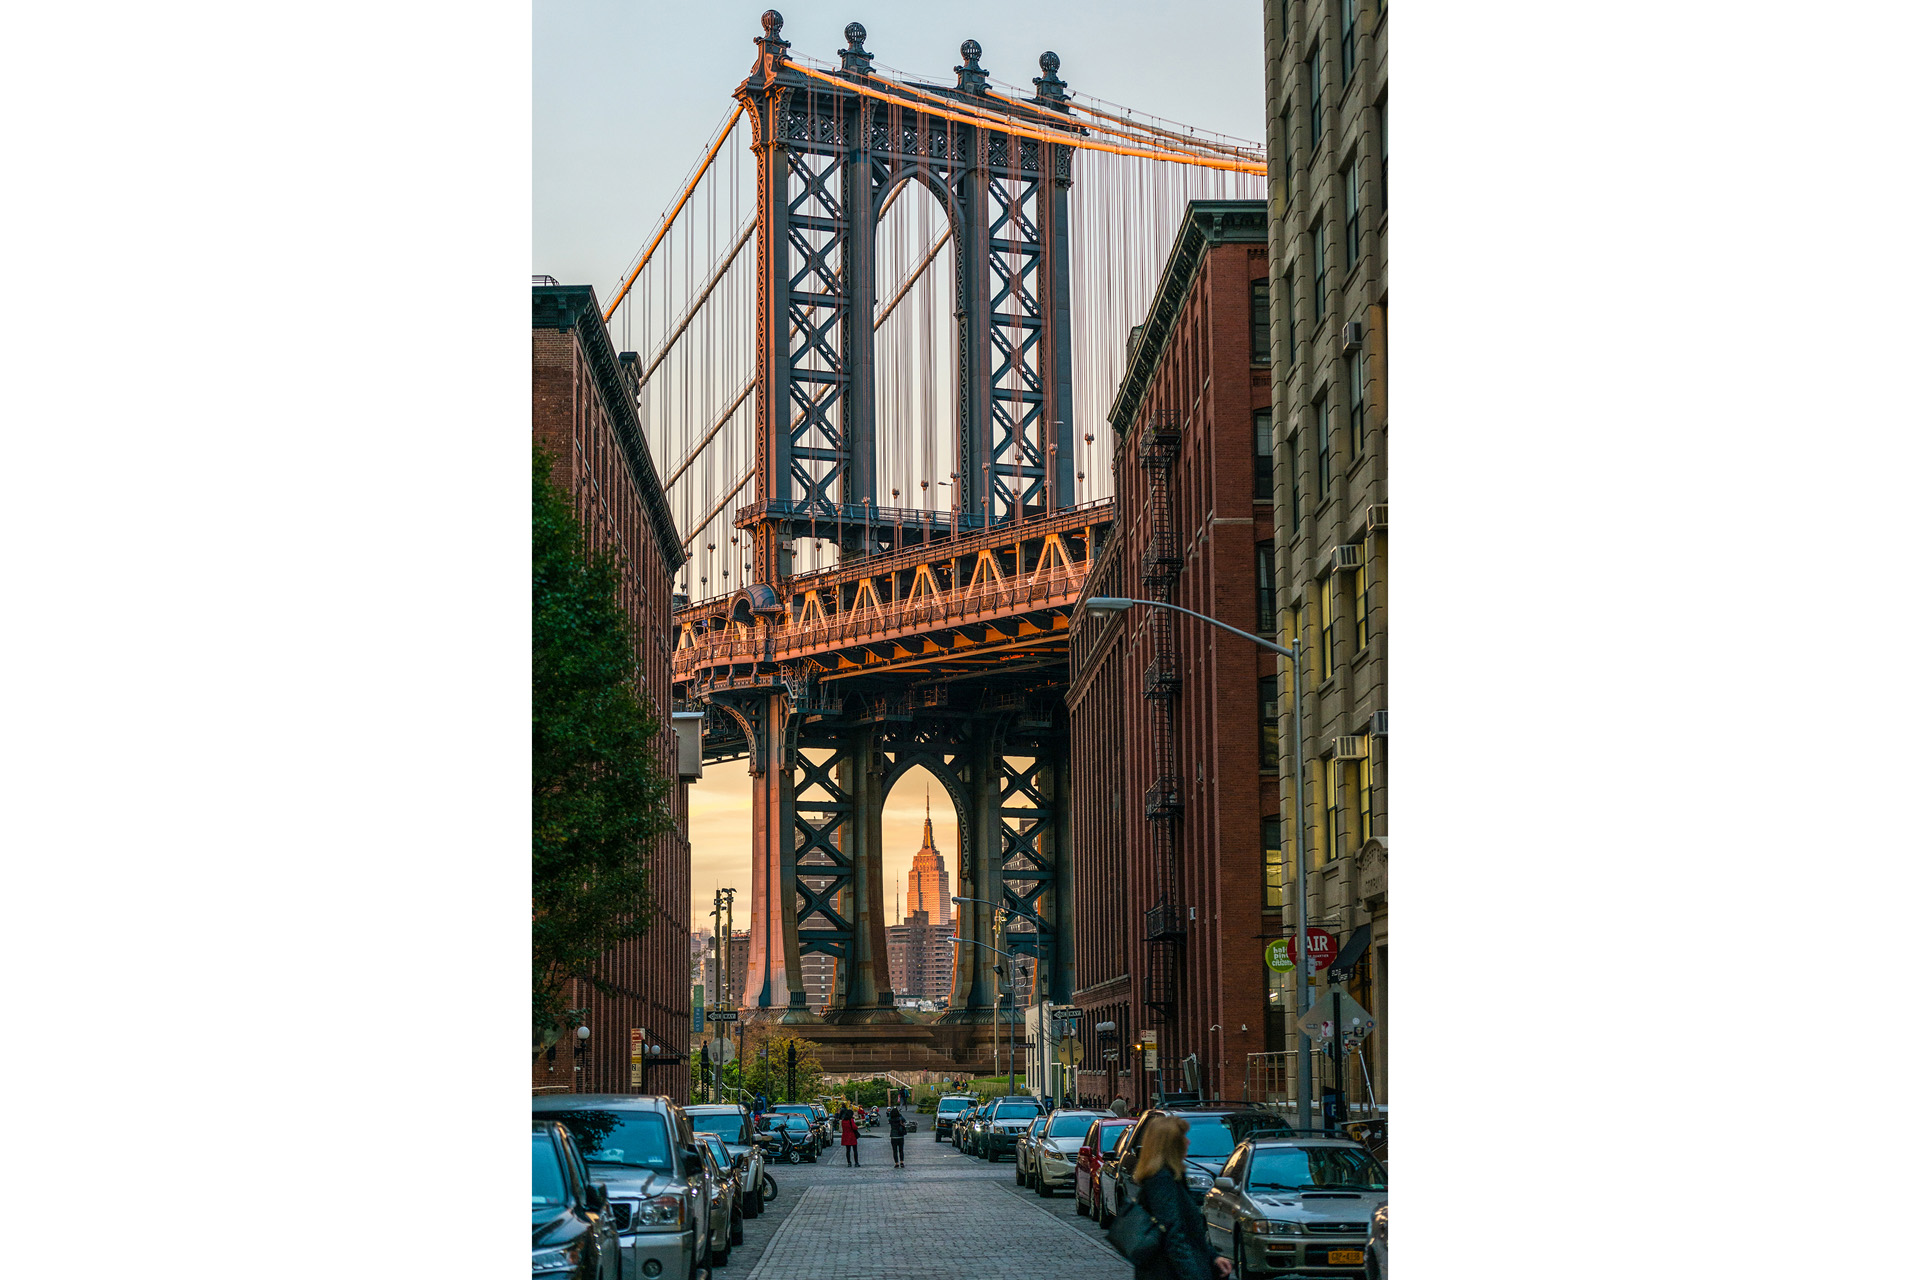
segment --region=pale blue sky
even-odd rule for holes
[[[533,11],[533,272],[595,286],[606,302],[732,105],[731,92],[750,71],[765,3],[725,0],[670,5],[643,0],[536,0]],[[998,79],[1024,83],[1039,74],[1038,55],[1052,49],[1072,91],[1257,142],[1263,140],[1261,7],[1257,0],[1200,0],[1175,6],[1128,0],[1042,4],[973,0],[966,3],[849,0],[838,5],[784,5],[784,36],[799,53],[830,61],[845,44],[843,28],[856,19],[868,30],[866,46],[879,62],[932,82],[950,83],[962,41],[974,38],[983,48],[982,65]],[[713,767],[691,795],[694,919],[703,922],[716,884],[748,889],[750,810],[743,765]],[[910,774],[891,797],[884,824],[888,919],[894,919],[894,887],[920,843],[925,779]],[[952,808],[936,790],[933,799],[936,838],[954,871],[957,861]]]

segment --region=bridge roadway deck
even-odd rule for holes
[[[989,1164],[932,1141],[930,1115],[917,1115],[920,1131],[906,1138],[906,1169],[893,1169],[885,1128],[862,1131],[860,1167],[848,1167],[837,1143],[815,1164],[773,1166],[780,1193],[765,1215],[746,1224],[746,1239],[715,1280],[949,1280],[961,1276],[983,1280],[1010,1280],[1070,1276],[1077,1280],[1130,1280],[1132,1272],[1090,1220],[1076,1216],[1071,1194],[1044,1199],[1014,1185],[1012,1163]]]
[[[947,543],[910,549],[783,581],[783,605],[810,592],[830,595],[839,589],[914,572],[924,565],[951,565],[947,584],[903,599],[872,602],[803,621],[787,613],[749,626],[724,622],[728,596],[685,606],[675,612],[682,631],[673,659],[674,681],[724,687],[764,667],[810,660],[823,678],[922,669],[926,676],[950,675],[1025,661],[1058,660],[1063,654],[1071,613],[1096,552],[1095,540],[1112,521],[1112,503],[1102,501],[1013,525],[996,526]],[[1081,543],[1065,560],[1040,554],[1033,569],[989,576],[971,572],[984,554],[1077,534]]]

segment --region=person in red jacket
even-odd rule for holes
[[[850,1107],[843,1106],[839,1114],[841,1130],[841,1141],[846,1157],[846,1165],[855,1167],[859,1165],[858,1151],[859,1131],[853,1112]]]

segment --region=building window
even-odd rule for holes
[[[1282,818],[1278,814],[1262,819],[1264,880],[1263,905],[1267,910],[1282,907],[1282,887],[1287,881]]]
[[[1317,461],[1318,483],[1317,500],[1324,501],[1331,496],[1332,468],[1331,426],[1329,400],[1324,394],[1315,406],[1317,425]]]
[[[1360,161],[1357,152],[1344,174],[1345,197],[1346,207],[1345,214],[1346,266],[1350,271],[1360,260],[1360,192],[1359,187]]]
[[[1354,811],[1355,821],[1355,852],[1373,837],[1373,786],[1371,762],[1371,736],[1362,737],[1363,755],[1349,765],[1355,776],[1356,790]]]
[[[1253,495],[1256,500],[1271,500],[1273,496],[1273,466],[1272,415],[1271,410],[1255,413],[1253,423],[1254,445],[1254,458]]]
[[[1348,361],[1348,414],[1350,463],[1357,460],[1363,455],[1365,440],[1365,373],[1363,352],[1356,352]]]
[[[1332,857],[1333,842],[1331,828],[1334,806],[1328,786],[1330,760],[1323,758],[1318,758],[1313,761],[1313,772],[1311,782],[1314,792],[1320,799],[1320,820],[1313,829],[1312,864],[1315,868],[1322,866]]]
[[[1381,216],[1385,217],[1387,205],[1388,135],[1388,116],[1387,103],[1383,100],[1378,108],[1378,115],[1380,134],[1380,161],[1381,169],[1379,198]]]
[[[1312,265],[1314,280],[1314,318],[1317,323],[1325,318],[1327,311],[1327,230],[1324,217],[1315,227],[1312,234]]]
[[[1273,675],[1260,678],[1261,724],[1260,767],[1264,769],[1278,769],[1280,762],[1280,703],[1279,676]]]
[[[1252,319],[1252,346],[1253,358],[1256,363],[1269,363],[1271,359],[1271,327],[1270,286],[1267,280],[1261,279],[1253,282],[1251,303]]]
[[[1331,679],[1334,672],[1334,633],[1335,619],[1333,605],[1334,600],[1333,575],[1329,574],[1320,580],[1319,588],[1320,594],[1320,677],[1323,682]]]
[[[1285,296],[1288,358],[1288,365],[1290,369],[1297,363],[1296,292],[1292,274],[1290,270],[1285,279]]]
[[[1287,443],[1287,465],[1290,493],[1291,531],[1297,534],[1301,527],[1303,517],[1299,476],[1297,438],[1290,438]]]
[[[1270,542],[1256,543],[1256,592],[1257,614],[1256,631],[1262,635],[1273,635],[1277,622],[1277,596],[1274,583],[1274,544]]]
[[[1309,98],[1309,151],[1317,147],[1323,135],[1324,118],[1323,81],[1319,46],[1317,42],[1307,53],[1307,63]]]
[[[1290,106],[1281,110],[1278,144],[1282,159],[1282,177],[1283,209],[1289,205],[1293,194],[1291,136],[1291,111]]]
[[[1341,0],[1341,27],[1340,46],[1343,87],[1352,80],[1356,63],[1358,0]]]
[[[1356,655],[1366,650],[1370,640],[1369,618],[1370,604],[1370,585],[1364,559],[1355,573],[1354,585],[1355,597],[1354,620],[1354,651]]]

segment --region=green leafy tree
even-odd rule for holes
[[[738,1064],[730,1064],[729,1084],[735,1084],[753,1094],[763,1094],[771,1101],[810,1101],[820,1093],[824,1075],[815,1043],[772,1029],[748,1031]],[[789,1044],[795,1051],[794,1087],[790,1096],[788,1090],[787,1057]]]
[[[579,1011],[564,1008],[565,982],[582,977],[606,994],[609,988],[589,972],[595,960],[609,949],[644,932],[652,918],[646,855],[648,842],[672,828],[669,784],[658,760],[658,720],[636,684],[636,648],[629,620],[619,604],[620,562],[610,550],[589,555],[569,498],[551,482],[551,458],[534,448],[532,500],[532,881],[533,1042],[539,1047],[578,1019]]]

